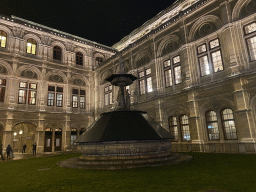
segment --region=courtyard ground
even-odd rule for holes
[[[190,162],[182,163],[178,165],[173,165],[161,167],[149,168],[141,168],[126,170],[109,171],[89,170],[62,168],[56,165],[57,162],[66,159],[79,156],[81,154],[55,154],[58,156],[51,156],[16,160],[0,161],[0,191],[7,192],[23,192],[28,191],[39,192],[53,192],[57,191],[61,192],[96,191],[160,191],[183,191],[187,192],[192,191],[204,192],[209,191],[230,191],[249,192],[256,191],[256,154],[220,154],[198,153],[185,153],[194,157]]]

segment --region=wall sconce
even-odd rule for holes
[[[18,133],[14,132],[14,136],[18,135],[16,134]]]
[[[19,132],[19,134],[22,134],[23,133],[21,129]]]

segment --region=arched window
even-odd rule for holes
[[[184,115],[183,114],[180,118],[181,130],[182,136],[182,140],[185,141],[190,141],[190,134],[189,125],[188,116]]]
[[[55,59],[61,61],[62,51],[62,49],[58,46],[54,46],[53,51],[53,59]]]
[[[96,66],[100,65],[102,62],[103,61],[102,58],[98,57],[96,57]]]
[[[209,140],[219,140],[219,132],[217,118],[216,112],[212,111],[208,111],[206,114],[206,123],[208,131]]]
[[[224,136],[226,140],[228,140],[237,139],[237,135],[236,130],[234,119],[233,112],[232,110],[227,108],[222,111],[222,119],[224,132]]]
[[[77,52],[76,55],[76,64],[79,65],[83,65],[83,54],[81,52]]]
[[[176,117],[170,117],[169,120],[170,131],[171,135],[175,137],[175,141],[178,141],[178,134],[177,121]]]
[[[6,47],[6,43],[7,35],[4,31],[0,31],[0,46],[4,48]]]
[[[27,42],[27,53],[35,55],[36,53],[36,48],[37,44],[35,40],[33,39],[28,39]]]

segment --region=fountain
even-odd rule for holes
[[[117,96],[118,107],[115,111],[102,113],[92,124],[76,141],[77,151],[83,153],[80,157],[58,162],[58,165],[62,167],[80,168],[89,169],[107,169],[111,170],[152,166],[159,166],[178,163],[182,161],[186,161],[191,159],[192,157],[171,153],[171,144],[170,139],[173,139],[173,136],[155,121],[148,116],[146,112],[137,110],[130,110],[130,97],[128,91],[125,90],[126,86],[130,85],[138,78],[130,74],[124,74],[124,63],[121,56],[119,62],[119,74],[113,74],[105,80],[108,81],[113,85],[119,87],[118,98]]]

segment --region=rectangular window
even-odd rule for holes
[[[4,47],[5,49],[6,45],[6,37],[4,36],[0,36],[1,47]]]
[[[54,93],[48,93],[48,98],[47,105],[50,106],[54,106]]]
[[[143,95],[145,94],[145,80],[144,79],[139,81],[140,87],[140,94]]]
[[[203,44],[197,47],[198,56],[198,60],[200,68],[201,76],[206,76],[212,73],[216,73],[224,70],[222,59],[222,57],[220,47],[220,42],[218,38],[212,40],[207,44]]]
[[[72,105],[73,108],[77,108],[80,107],[81,109],[85,109],[85,90],[73,89]]]
[[[82,96],[80,98],[80,108],[85,109],[85,98],[86,97]]]
[[[36,103],[36,94],[37,84],[35,83],[20,82],[19,84],[20,90],[19,88],[18,103],[20,104],[24,104],[28,103],[30,105],[35,105]],[[27,99],[28,97],[28,101]]]
[[[72,104],[73,108],[78,108],[78,95],[73,95],[73,106]]]
[[[249,38],[246,40],[249,52],[250,58],[251,61],[255,61],[256,59],[256,36]]]
[[[165,81],[166,87],[169,87],[173,85],[174,84],[178,84],[182,82],[181,73],[180,56],[178,56],[180,55],[176,56],[171,59],[165,61],[164,64],[164,69]]]
[[[4,102],[5,94],[6,84],[6,80],[4,79],[0,79],[0,102]]]
[[[166,87],[172,86],[172,70],[170,69],[166,70],[165,71],[165,77]]]
[[[153,78],[149,77],[147,79],[147,92],[152,92],[153,91],[152,86],[152,79]]]
[[[62,107],[63,95],[64,94],[57,93],[56,96],[57,96],[56,101],[56,106],[58,107]]]
[[[21,104],[25,104],[26,102],[26,90],[19,90],[19,94],[18,103]]]
[[[256,22],[252,23],[248,25],[245,26],[244,29],[245,34],[247,35],[251,33],[256,32]]]
[[[112,104],[113,104],[113,100],[112,89],[112,85],[109,85],[105,87],[104,90],[104,98],[105,106]]]
[[[181,83],[182,79],[181,78],[181,66],[178,66],[174,68],[175,80],[175,84],[177,84]]]
[[[149,93],[153,91],[152,81],[151,72],[151,68],[146,68],[148,69],[144,69],[144,70],[139,72],[139,81],[140,95],[144,95],[145,93]]]
[[[210,74],[210,68],[209,64],[208,57],[206,54],[205,56],[199,57],[199,63],[201,71],[201,76],[205,76]]]

